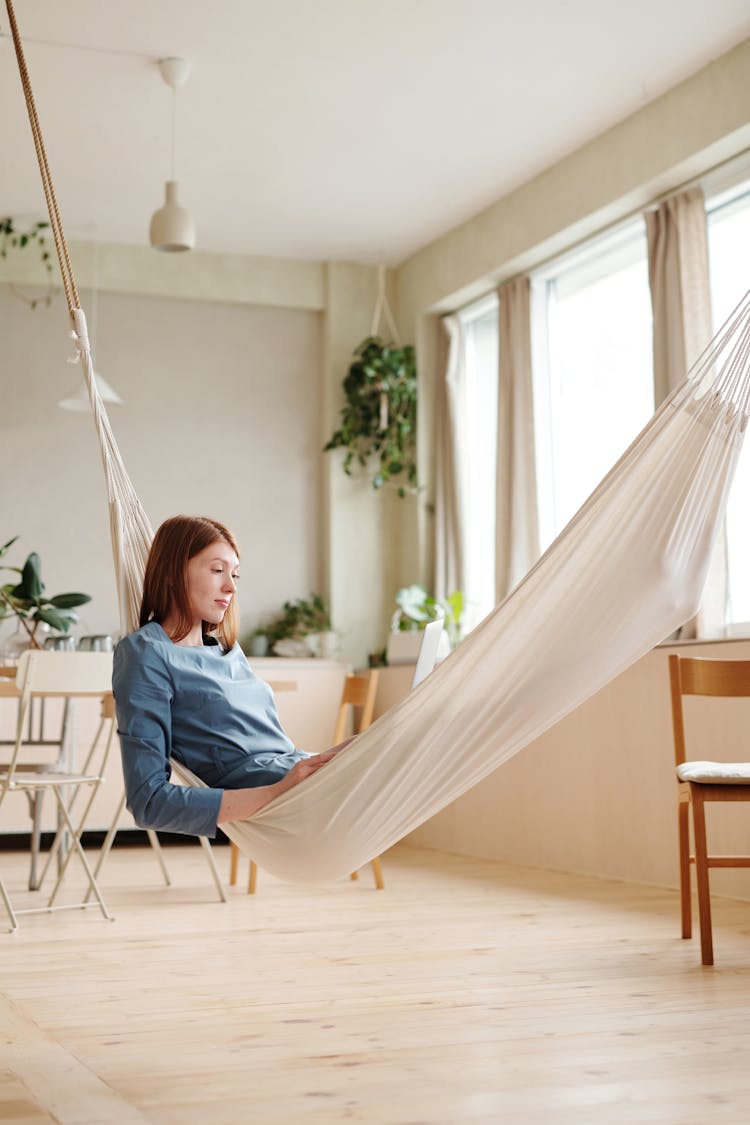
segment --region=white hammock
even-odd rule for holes
[[[683,385],[676,390],[523,582],[418,689],[356,739],[324,769],[246,821],[221,825],[227,835],[262,867],[283,879],[311,881],[342,877],[364,865],[473,786],[670,634],[697,612],[717,529],[720,524],[750,410],[750,292]],[[124,606],[133,627],[149,534],[96,392],[83,314],[75,310],[82,367],[92,399],[108,484],[116,566],[131,600]]]
[[[522,583],[418,689],[356,739],[326,767],[246,821],[221,826],[228,836],[267,871],[289,880],[326,880],[343,876],[365,864],[482,779],[679,627],[697,611],[715,536],[721,520],[750,410],[750,292],[682,385],[673,394]],[[138,603],[151,530],[123,464],[96,387],[85,319],[77,298],[15,24],[11,0],[7,2],[66,291],[101,448],[109,501],[113,550],[124,630],[137,626]]]

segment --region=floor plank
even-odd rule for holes
[[[25,1096],[32,1123],[54,1120],[62,1125],[236,1123],[359,1122],[369,1125],[446,1125],[490,1123],[568,1123],[745,1122],[750,1119],[750,907],[746,903],[715,899],[715,968],[701,968],[698,941],[680,941],[677,896],[673,892],[457,857],[401,846],[386,857],[386,891],[375,892],[368,877],[326,888],[289,887],[262,873],[257,896],[233,887],[226,904],[218,903],[198,848],[167,849],[174,885],[165,888],[149,850],[123,849],[113,852],[102,887],[117,921],[108,924],[94,911],[25,916],[16,935],[0,935],[5,973],[0,1013],[8,1091],[0,1081],[0,1102],[21,1113]],[[0,856],[4,878],[22,905],[26,857],[8,852]],[[228,853],[220,849],[217,859],[228,870]]]

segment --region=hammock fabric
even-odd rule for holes
[[[323,769],[248,820],[221,826],[236,844],[269,872],[291,881],[330,880],[356,870],[469,789],[678,628],[696,613],[750,411],[750,292],[682,384],[672,395],[517,589],[411,695],[362,734]],[[136,627],[142,577],[152,532],[123,464],[96,387],[85,318],[79,305],[65,245],[10,0],[6,0],[66,291],[100,444],[109,502],[112,540],[123,630]]]

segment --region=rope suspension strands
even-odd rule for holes
[[[40,172],[46,202],[64,290],[69,312],[72,318],[74,308],[80,307],[79,299],[72,265],[64,233],[53,181],[47,158],[45,146],[24,54],[23,47],[14,11],[13,0],[5,0],[15,52]]]
[[[76,343],[76,361],[80,362],[88,392],[101,453],[109,503],[110,527],[122,631],[128,632],[137,626],[144,569],[153,535],[151,526],[128,475],[111,428],[104,405],[97,389],[85,315],[81,308],[71,260],[66,240],[32,88],[12,0],[5,0],[24,94],[63,285]]]

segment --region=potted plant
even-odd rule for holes
[[[78,618],[75,608],[89,602],[91,596],[80,593],[65,593],[49,598],[44,595],[45,586],[41,578],[41,562],[38,554],[32,551],[21,568],[4,565],[0,568],[20,575],[20,581],[8,583],[0,587],[0,621],[10,617],[17,618],[25,639],[25,647],[36,648],[42,647],[38,639],[39,627],[48,626],[66,635]],[[17,540],[17,536],[0,547],[0,558],[4,557],[9,549]]]
[[[335,647],[329,609],[325,600],[320,594],[312,593],[309,599],[295,599],[284,602],[281,612],[266,622],[261,624],[244,640],[243,645],[254,655],[261,655],[268,651],[276,655],[289,656],[332,655]],[[258,643],[259,638],[265,638],[265,646]]]
[[[421,640],[421,632],[430,621],[442,619],[451,649],[460,641],[460,629],[464,606],[464,599],[462,591],[454,591],[444,599],[438,599],[428,593],[422,585],[413,584],[399,590],[396,595],[397,608],[392,617],[387,649],[387,663],[401,663],[416,660]]]
[[[341,412],[340,425],[323,450],[346,449],[343,465],[345,474],[352,476],[356,465],[370,468],[372,485],[375,490],[393,482],[402,497],[417,487],[416,435],[417,382],[414,348],[409,345],[402,347],[383,341],[380,337],[370,336],[359,345],[343,383],[346,403]]]

